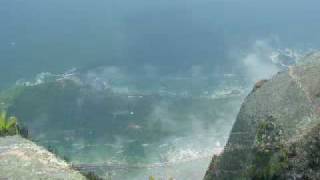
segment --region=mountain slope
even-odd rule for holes
[[[319,145],[319,133],[315,133],[320,124],[320,53],[318,52],[306,56],[298,65],[289,68],[289,70],[278,74],[268,81],[258,84],[245,100],[238,115],[227,144],[222,155],[214,158],[206,174],[205,179],[210,180],[217,179],[221,180],[226,179],[230,180],[235,179],[288,179],[292,178],[299,179],[303,178],[316,179],[320,177],[316,170],[320,168],[320,163],[306,163],[315,159],[320,159],[320,155],[317,152]]]

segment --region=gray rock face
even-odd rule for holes
[[[74,170],[64,161],[59,159],[54,155],[43,148],[38,146],[34,143],[19,136],[9,136],[0,138],[0,179],[21,180],[54,179],[82,180],[86,179],[78,172]]]
[[[316,179],[319,175],[307,173],[307,171],[314,171],[314,168],[320,168],[320,164],[315,167],[311,167],[305,164],[297,163],[297,159],[306,159],[309,157],[320,159],[320,155],[315,157],[310,151],[304,151],[309,147],[304,142],[312,136],[314,140],[320,137],[319,133],[313,133],[320,123],[320,52],[307,55],[297,66],[290,67],[288,71],[279,73],[270,80],[258,86],[252,92],[246,99],[242,106],[232,130],[227,144],[222,155],[214,158],[209,168],[205,177],[206,180],[216,179],[220,180],[245,179],[259,179],[259,173],[266,179],[278,178],[283,179],[290,179],[289,176],[296,179],[303,178]],[[277,145],[273,142],[269,142],[264,139],[271,139],[274,132],[277,132]],[[311,141],[311,146],[317,146],[317,142]],[[263,163],[257,163],[263,159]],[[297,156],[297,152],[302,153]],[[271,116],[272,122],[269,121]],[[277,155],[281,153],[281,157]]]

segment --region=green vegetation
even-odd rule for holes
[[[85,172],[87,173],[81,172],[82,175],[86,177],[87,180],[103,180],[103,179],[99,177],[99,176],[92,172]]]
[[[251,179],[256,180],[262,180],[260,179],[266,180],[279,179],[283,171],[287,168],[289,163],[288,158],[288,151],[285,147],[281,141],[282,130],[281,127],[277,126],[276,119],[271,116],[265,120],[260,123],[257,130],[256,140],[255,144],[253,148],[253,160],[252,165],[249,169],[249,173],[248,174]]]
[[[29,132],[27,128],[19,124],[18,123],[18,119],[14,116],[12,116],[8,117],[6,111],[2,111],[0,114],[0,136],[10,136],[19,134],[21,136],[29,139]]]
[[[7,114],[4,110],[0,115],[0,136],[7,136],[19,134],[17,120],[17,118],[13,116],[9,117],[7,117]]]

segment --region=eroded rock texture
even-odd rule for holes
[[[19,179],[31,180],[44,179],[56,179],[63,180],[61,179],[76,180],[84,180],[85,178],[78,172],[72,169],[69,164],[64,161],[59,159],[53,154],[49,152],[45,149],[39,146],[34,143],[19,136],[9,136],[5,137],[0,137],[0,179],[8,179],[12,180]]]
[[[290,67],[288,71],[279,73],[270,80],[266,81],[253,91],[246,99],[242,106],[232,130],[227,144],[222,155],[214,158],[206,174],[205,179],[210,180],[216,179],[220,180],[247,179],[320,179],[319,171],[320,169],[320,133],[319,135],[320,120],[320,52],[307,55],[297,66]]]

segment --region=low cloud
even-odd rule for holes
[[[252,48],[241,60],[242,66],[243,64],[244,69],[243,69],[247,79],[251,82],[255,82],[262,79],[268,79],[281,70],[278,66],[271,61],[270,57],[275,50],[271,47],[267,41],[264,41],[260,40],[255,42]]]

